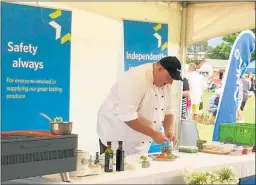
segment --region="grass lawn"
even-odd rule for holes
[[[246,104],[245,107],[244,111],[244,115],[245,123],[255,123],[255,99],[249,99]],[[212,135],[214,126],[213,125],[197,124],[198,126],[198,130],[200,138],[201,139],[209,141],[213,140],[212,139]],[[204,112],[207,107],[208,107],[210,97],[214,94],[213,92],[209,92],[205,91],[203,98],[204,106]]]

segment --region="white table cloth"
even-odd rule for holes
[[[199,153],[194,154],[176,153],[180,158],[174,161],[152,161],[150,168],[142,169],[139,164],[136,169],[131,171],[104,173],[94,176],[81,177],[77,178],[72,178],[71,184],[184,184],[183,177],[184,171],[187,169],[218,169],[221,167],[228,167],[230,166],[234,168],[240,178],[249,177],[247,176],[255,175],[255,154],[239,156],[222,155],[218,155]],[[59,175],[50,175],[42,177],[35,177],[26,179],[9,181],[8,184],[18,183],[25,184],[69,184],[67,183],[61,182],[61,179]],[[135,156],[133,157],[138,159],[140,156]]]

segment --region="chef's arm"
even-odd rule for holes
[[[174,122],[174,115],[172,114],[168,114],[167,116],[166,114],[163,125],[165,133],[169,133],[174,134],[175,125]]]
[[[139,117],[138,112],[138,111],[140,104],[148,89],[149,88],[145,85],[144,80],[140,79],[140,76],[136,75],[122,75],[119,82],[117,85],[117,92],[120,103],[119,102],[118,113],[117,115],[120,120],[124,122],[131,128],[136,131],[148,136],[152,138],[156,135],[157,131],[150,127],[147,123],[147,121],[142,118]]]
[[[143,122],[143,120],[139,118],[136,119],[131,121],[126,122],[127,125],[134,130],[148,136],[152,138],[152,136],[153,138],[156,132],[156,130],[155,130],[147,124]]]

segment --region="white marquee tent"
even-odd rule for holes
[[[71,58],[71,82],[70,119],[75,123],[73,128],[74,132],[78,133],[81,141],[86,141],[90,140],[94,142],[79,142],[79,147],[88,149],[94,151],[98,144],[96,133],[95,134],[96,126],[97,112],[99,107],[104,100],[110,88],[114,82],[121,68],[120,63],[123,59],[123,34],[122,20],[125,19],[154,22],[163,23],[168,23],[169,28],[168,49],[169,55],[176,55],[184,62],[186,58],[186,45],[219,36],[248,29],[255,29],[255,4],[253,1],[249,2],[208,2],[204,1],[192,2],[177,2],[173,1],[157,2],[80,2],[41,2],[24,2],[23,4],[72,10],[72,35]],[[180,96],[181,85],[177,83],[173,86],[177,89],[174,94],[174,98],[177,109],[176,113],[179,115],[181,97]],[[98,67],[98,72],[105,77],[102,84],[102,77],[95,75],[94,67]],[[107,70],[103,67],[107,63]],[[20,1],[14,3],[21,3]],[[95,99],[91,97],[98,97]]]
[[[196,2],[188,4],[187,13],[187,29],[186,33],[187,37],[187,43],[193,43],[198,41],[205,40],[219,36],[244,30],[251,29],[255,29],[255,1],[251,2],[204,2],[196,3]]]

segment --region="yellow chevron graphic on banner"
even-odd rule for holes
[[[61,38],[61,44],[63,44],[69,40],[71,40],[71,34],[69,33],[65,35]]]
[[[164,50],[168,47],[168,43],[166,41],[161,47],[162,52]]]
[[[54,12],[48,15],[53,19],[56,19],[57,17],[61,16],[62,13],[61,10],[57,9],[59,10],[57,10]]]
[[[155,31],[157,31],[161,29],[161,24],[159,24],[161,23],[157,24],[154,28]]]
[[[61,117],[55,117],[54,120],[55,122],[62,121],[63,121],[63,118]]]

